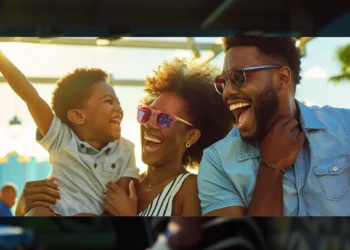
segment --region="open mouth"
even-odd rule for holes
[[[122,118],[118,116],[119,117],[116,117],[110,120],[110,122],[116,124],[116,125],[120,125],[120,124],[122,120]]]
[[[145,133],[144,136],[145,141],[149,143],[153,143],[160,144],[163,142],[157,137],[152,135],[149,135]]]
[[[247,119],[251,110],[251,104],[247,102],[236,102],[229,105],[229,109],[233,112],[235,120],[235,123],[237,127],[244,125],[247,121]]]
[[[110,120],[111,127],[114,132],[120,133],[121,131],[121,125],[122,117],[118,116],[113,118]]]
[[[144,141],[145,139],[144,147],[145,151],[152,152],[156,151],[162,146],[160,145],[164,142],[161,139],[156,136],[145,133],[144,134]]]

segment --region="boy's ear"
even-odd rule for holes
[[[79,109],[72,109],[67,112],[67,118],[74,124],[81,125],[85,123],[85,115],[83,111]]]

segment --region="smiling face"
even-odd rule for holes
[[[258,142],[263,138],[270,125],[276,120],[278,114],[279,104],[279,96],[274,84],[272,74],[277,69],[264,69],[266,70],[246,71],[246,83],[241,89],[237,89],[231,84],[230,79],[223,92],[223,99],[228,105],[234,116],[234,121],[237,128],[240,132],[242,139],[251,142]],[[237,46],[228,50],[225,56],[224,71],[226,73],[232,69],[269,64],[260,57],[256,47],[250,46]]]
[[[99,140],[106,142],[109,142],[120,139],[121,135],[121,129],[120,124],[123,118],[123,111],[120,105],[119,99],[118,99],[112,86],[106,82],[100,81],[102,82],[95,83],[92,89],[92,94],[88,100],[83,110],[85,118],[85,122],[84,124],[89,130],[92,136]]]
[[[168,163],[178,162],[181,163],[183,155],[186,149],[185,143],[186,144],[191,127],[180,121],[176,121],[171,129],[165,131],[160,129],[157,125],[153,115],[148,122],[142,128],[143,135],[142,156],[142,161],[146,164],[153,167],[160,167]],[[190,121],[190,117],[186,112],[187,106],[184,100],[176,94],[169,92],[160,95],[150,106],[152,108],[156,110],[161,110],[179,117],[187,121]]]

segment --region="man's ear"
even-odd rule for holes
[[[292,84],[293,84],[292,79],[292,73],[290,69],[290,68],[283,66],[277,72],[276,86],[277,90],[280,90],[289,89]]]

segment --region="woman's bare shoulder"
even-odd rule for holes
[[[197,185],[197,176],[196,174],[192,174],[192,173],[185,179],[184,184],[184,185],[188,185],[190,186]]]
[[[185,180],[182,187],[184,194],[185,197],[187,193],[188,194],[198,193],[197,179],[197,175],[195,174],[190,174]]]

